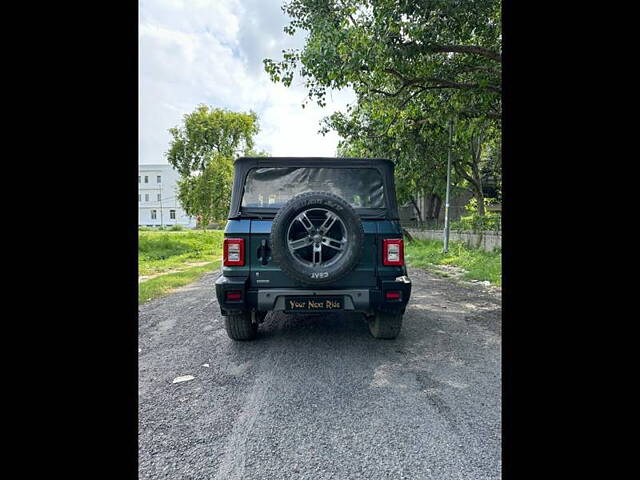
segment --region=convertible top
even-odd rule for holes
[[[274,216],[278,209],[274,208],[249,208],[241,209],[242,196],[247,175],[250,170],[258,168],[291,167],[317,167],[340,168],[374,168],[380,172],[384,185],[386,208],[355,208],[359,215],[364,218],[377,218],[389,220],[399,220],[395,191],[394,174],[394,165],[392,161],[387,159],[353,158],[319,157],[240,157],[234,163],[234,177],[229,219],[237,219],[243,217],[253,217]]]

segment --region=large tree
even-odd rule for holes
[[[253,154],[254,138],[259,130],[257,116],[254,112],[244,113],[209,107],[205,105],[199,105],[194,112],[184,115],[182,125],[169,129],[172,139],[166,156],[169,162],[179,173],[181,177],[178,183],[178,199],[187,214],[198,217],[200,225],[204,228],[212,221],[221,220],[228,214],[232,180],[233,161],[236,156]]]
[[[283,60],[264,59],[265,67],[272,79],[290,85],[296,72],[304,79],[310,98],[323,105],[327,89],[352,86],[359,98],[377,95],[395,98],[405,103],[430,91],[448,91],[446,109],[470,116],[484,116],[496,119],[501,117],[501,9],[499,0],[291,0],[282,9],[293,19],[284,31],[290,35],[299,29],[309,31],[304,49],[283,51]]]
[[[454,183],[470,190],[477,198],[482,195],[482,183],[476,173],[482,162],[484,143],[499,138],[501,111],[501,16],[499,0],[292,0],[282,8],[293,20],[284,30],[291,35],[298,29],[308,30],[308,37],[303,49],[284,51],[281,61],[265,59],[265,68],[272,80],[289,86],[297,73],[302,77],[308,90],[308,98],[324,106],[326,89],[352,86],[358,99],[345,113],[338,113],[325,120],[323,132],[335,129],[342,138],[341,152],[390,157],[396,161],[398,191],[402,201],[412,201],[416,207],[415,196],[419,193],[440,197],[445,187],[449,119],[456,119],[456,135],[454,139]]]

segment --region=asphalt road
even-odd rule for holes
[[[500,479],[501,473],[501,296],[483,286],[463,284],[416,269],[408,271],[413,283],[413,291],[400,336],[395,340],[377,340],[371,337],[361,314],[338,314],[295,316],[270,313],[260,328],[258,340],[238,343],[227,338],[214,291],[215,272],[168,296],[140,306],[139,323],[139,479],[162,479]],[[194,375],[191,381],[172,383],[176,376]]]

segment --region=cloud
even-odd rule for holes
[[[352,90],[333,91],[325,108],[309,103],[304,110],[301,106],[307,94],[300,81],[288,88],[271,82],[263,69],[262,58],[280,58],[282,49],[301,47],[304,42],[304,32],[291,37],[281,30],[289,22],[280,8],[280,2],[273,0],[191,0],[182,2],[174,0],[145,0],[140,3],[139,52],[140,92],[139,145],[140,163],[164,163],[170,139],[168,129],[179,124],[183,115],[190,112],[200,103],[240,111],[252,110],[258,113],[261,131],[257,138],[257,147],[275,156],[334,156],[338,139],[336,133],[323,136],[318,133],[320,120],[334,111],[343,109],[355,99]]]

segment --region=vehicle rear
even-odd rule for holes
[[[215,286],[222,313],[229,315],[251,312],[252,323],[260,323],[267,311],[280,310],[290,314],[296,304],[304,305],[299,311],[308,311],[312,305],[320,305],[320,312],[333,305],[338,310],[349,310],[361,312],[371,317],[378,312],[402,315],[409,297],[411,285],[404,266],[402,232],[398,218],[392,164],[389,160],[367,159],[241,158],[236,161],[233,192],[229,218],[225,231],[225,255],[221,277]]]

